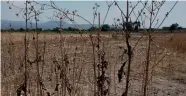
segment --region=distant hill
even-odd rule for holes
[[[17,29],[21,28],[25,28],[26,24],[25,26],[25,21],[13,21],[5,20],[1,20],[1,29],[9,29],[10,27],[9,26],[11,23],[11,28]],[[52,29],[60,26],[58,25],[60,24],[59,21],[48,21],[43,23],[38,22],[38,27],[44,29]],[[61,23],[64,24],[63,27],[64,28],[72,27],[76,28],[77,27],[73,24],[69,24],[64,22],[65,23]],[[89,24],[79,24],[79,26],[85,29],[87,29],[91,27],[91,25]],[[31,25],[28,21],[28,28],[31,28]],[[32,28],[35,28],[35,23],[32,23]]]

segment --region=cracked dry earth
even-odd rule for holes
[[[151,47],[150,71],[149,74],[150,74],[148,86],[148,96],[186,96],[186,54],[183,52],[178,52],[169,48],[167,44],[171,43],[171,41],[166,41],[174,34],[163,34],[159,33],[157,34],[153,34],[153,39]],[[90,39],[88,34],[83,34],[82,36],[77,34],[63,34],[63,42],[65,39],[64,48],[65,52],[67,55],[69,60],[69,64],[67,76],[69,79],[69,83],[73,88],[77,90],[74,96],[93,96],[93,65],[92,48]],[[1,33],[1,96],[17,96],[16,93],[17,88],[23,83],[24,79],[23,71],[24,51],[24,33]],[[101,46],[104,46],[105,58],[109,65],[107,74],[111,81],[109,88],[109,96],[121,96],[125,89],[125,81],[126,77],[127,76],[123,75],[122,82],[118,82],[117,74],[122,62],[124,62],[120,60],[127,60],[127,55],[123,53],[126,48],[126,44],[122,36],[117,36],[113,37],[111,33],[107,33],[105,34],[101,34]],[[60,49],[60,38],[59,34],[49,33],[39,33],[39,52],[42,54],[43,51],[44,41],[46,42],[46,49],[44,58],[45,62],[43,69],[42,81],[47,91],[56,96],[57,96],[54,90],[56,82],[55,77],[55,64],[53,63],[54,59],[59,61],[61,60]],[[139,42],[134,49],[131,67],[131,74],[129,88],[129,96],[141,96],[143,93],[143,87],[144,69],[146,56],[147,40],[147,36],[144,36]],[[36,64],[35,63],[31,64],[28,64],[28,71],[29,81],[28,83],[30,96],[36,96]],[[33,39],[34,33],[28,33],[29,44],[28,45],[28,60],[34,60],[35,56],[35,44]],[[130,41],[132,47],[134,47],[136,43],[143,34],[136,33],[132,33]],[[127,70],[127,66],[124,67],[125,74]],[[76,63],[73,62],[74,58],[76,58]],[[43,91],[44,95],[45,96],[47,95],[45,91]],[[40,63],[40,70],[42,67],[42,63]],[[94,41],[96,42],[96,37],[94,37]],[[68,96],[68,91],[65,95]],[[181,33],[185,36],[185,33]],[[73,54],[76,52],[76,55]]]

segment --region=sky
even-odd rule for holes
[[[55,1],[55,4],[59,7],[63,9],[65,8],[70,10],[68,11],[72,12],[73,10],[77,10],[79,15],[90,21],[92,24],[93,20],[93,5],[94,7],[96,2],[98,4],[101,6],[98,8],[98,12],[100,12],[101,16],[100,14],[101,24],[102,24],[108,7],[106,1]],[[186,1],[179,1],[164,22],[161,27],[164,26],[169,26],[173,23],[178,23],[180,26],[185,27],[186,27],[186,5]],[[24,21],[22,20],[24,20],[21,15],[18,18],[15,14],[19,12],[21,10],[16,8],[9,9],[9,5],[6,2],[8,1],[1,1],[1,20]],[[113,18],[121,18],[121,13],[119,9],[113,4],[111,7],[105,22],[107,24],[113,24]],[[175,1],[166,1],[165,3],[160,10],[157,16],[157,17],[159,20],[159,24],[161,20],[162,21],[165,16],[165,15],[171,8],[174,5]],[[44,13],[39,16],[39,22],[46,22],[52,20],[47,17],[53,17],[53,14],[55,10],[49,9],[51,10],[44,10]],[[25,6],[25,1],[12,1],[9,3],[14,3],[14,5],[24,8]],[[125,14],[126,12],[126,1],[119,1],[118,3]],[[80,18],[76,17],[75,16],[75,21],[79,24],[88,24],[87,22]],[[137,14],[138,11],[142,9],[142,4],[140,3],[134,10],[135,13]],[[148,27],[149,25],[148,23],[150,22],[148,17],[147,16],[145,23],[145,27]],[[36,1],[43,4],[49,4],[49,1]],[[134,14],[131,14],[131,15],[132,20],[136,20],[134,19],[136,18]],[[132,3],[130,3],[134,6],[137,2],[136,1],[132,1]],[[98,19],[96,18],[95,20],[95,24],[97,24],[98,23]],[[42,8],[38,5],[34,6],[39,9]],[[108,3],[111,3],[111,1],[108,1]],[[155,21],[154,25],[154,27],[156,23]]]

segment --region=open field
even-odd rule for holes
[[[56,85],[62,82],[61,78],[66,77],[66,82],[67,91],[64,95],[68,96],[69,92],[72,92],[71,96],[93,96],[93,83],[94,85],[93,68],[94,61],[93,54],[93,48],[89,34],[63,34],[60,38],[60,34],[50,33],[39,33],[39,57],[42,59],[39,63],[40,75],[42,79],[42,83],[45,87],[46,90],[43,90],[43,96],[47,96],[48,93],[53,94],[53,96],[57,96],[57,94],[61,94],[62,91],[59,84],[59,90],[56,91]],[[150,54],[150,70],[149,72],[150,76],[148,86],[148,96],[186,96],[186,32],[184,33],[152,33],[152,42]],[[16,92],[19,87],[24,81],[24,33],[6,33],[2,32],[1,37],[1,96],[16,96]],[[97,52],[105,53],[104,59],[108,62],[108,66],[106,74],[111,82],[108,87],[109,91],[109,96],[120,96],[125,89],[125,81],[126,77],[125,74],[120,83],[118,81],[118,71],[124,61],[128,58],[126,54],[123,54],[126,48],[125,39],[120,35],[112,35],[112,33],[102,33],[101,36],[100,50],[95,49],[95,53],[96,55],[95,60],[98,64]],[[144,69],[146,57],[147,39],[148,39],[146,35],[142,33],[132,33],[131,36],[130,41],[132,48],[135,47],[133,51],[133,56],[131,66],[131,72],[129,92],[129,96],[141,96],[143,92],[142,88],[144,76]],[[28,83],[28,90],[29,96],[36,96],[36,88],[37,84],[36,81],[36,63],[30,61],[34,61],[36,57],[36,33],[27,33],[28,45],[27,61]],[[60,67],[64,62],[65,64],[66,73],[61,74]],[[97,42],[96,33],[92,38],[93,42],[96,44]],[[125,73],[127,68],[125,65],[124,69]]]

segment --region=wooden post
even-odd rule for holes
[[[62,32],[62,17],[60,17],[60,32]]]
[[[99,30],[100,32],[100,13],[98,13],[98,18]]]

